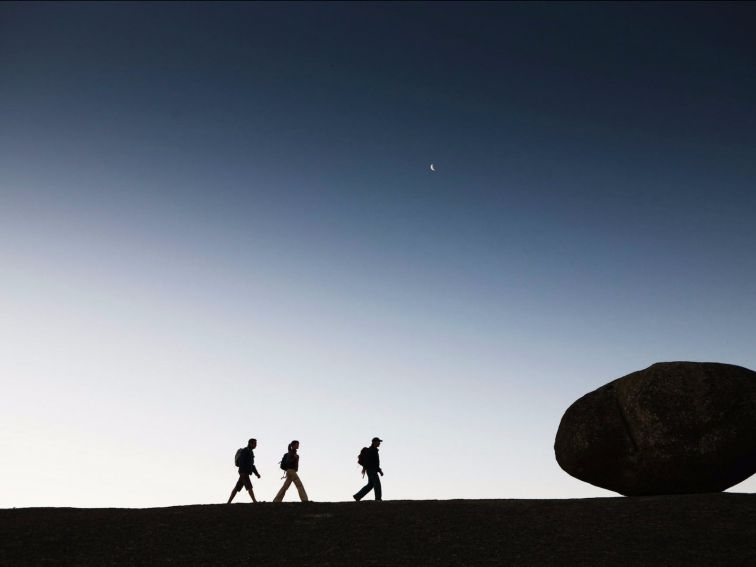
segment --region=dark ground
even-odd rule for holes
[[[507,565],[756,565],[756,495],[723,493],[698,495],[568,500],[501,500],[397,501],[375,502],[206,505],[148,509],[83,509],[39,508],[0,510],[0,565],[160,565],[415,566],[431,565],[468,566]]]

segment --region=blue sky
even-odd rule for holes
[[[565,475],[553,459],[553,439],[562,413],[576,398],[612,379],[662,360],[720,361],[756,368],[755,226],[756,126],[752,5],[722,4],[148,4],[4,4],[0,7],[0,313],[0,376],[3,380],[0,506],[150,506],[224,501],[236,478],[230,456],[251,436],[259,438],[257,497],[269,501],[278,489],[277,462],[291,439],[300,439],[302,481],[314,500],[347,500],[361,485],[355,454],[376,434],[384,438],[385,498],[559,498],[610,495]],[[751,479],[734,490],[753,490]]]

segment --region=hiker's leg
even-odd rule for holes
[[[276,502],[281,502],[286,492],[292,481],[288,474],[288,470],[287,472],[286,479],[283,485],[277,494],[273,501]]]
[[[308,501],[308,497],[301,481],[298,476],[296,471],[292,471],[292,479],[296,487],[301,501],[306,502]]]
[[[358,493],[354,495],[355,500],[361,500],[373,487],[374,482],[374,478],[370,471],[367,470],[368,482]]]
[[[236,484],[229,498],[227,503],[230,504],[235,496],[237,492],[241,491],[242,486],[244,485],[243,479],[244,478],[240,475],[239,479]]]
[[[254,494],[250,476],[245,474],[242,478],[244,486],[249,494],[253,502],[257,502]]]
[[[373,480],[374,488],[375,500],[382,501],[382,490],[380,477],[377,471],[372,474],[374,474],[374,482]]]

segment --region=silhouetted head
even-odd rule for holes
[[[289,444],[288,449],[290,451],[295,451],[298,449],[299,445],[299,441],[295,440],[294,440]]]
[[[372,442],[371,446],[376,448],[379,447],[382,441],[380,438],[376,437],[375,436],[372,440]]]
[[[252,438],[248,440],[248,448],[253,449],[257,446],[257,440],[253,438]]]

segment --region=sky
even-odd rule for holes
[[[300,440],[300,476],[312,500],[345,501],[364,484],[356,460],[359,449],[380,435],[385,499],[518,498],[578,498],[616,495],[572,478],[557,466],[552,445],[562,414],[577,398],[613,379],[663,360],[717,361],[756,369],[756,108],[755,4],[411,3],[112,3],[0,3],[0,506],[144,507],[225,502],[237,478],[232,455],[251,437],[258,438],[256,496],[270,502],[281,484],[278,463],[290,440]],[[752,493],[753,477],[730,490]]]

